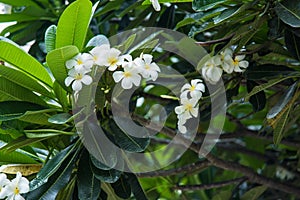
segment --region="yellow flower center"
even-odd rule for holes
[[[93,60],[95,61],[99,58],[97,56],[93,56]]]
[[[75,79],[77,80],[81,80],[83,77],[83,75],[79,73],[75,75]]]
[[[185,105],[185,109],[188,111],[191,111],[193,109],[193,105],[189,103]]]
[[[18,187],[15,187],[14,192],[15,195],[19,194],[20,191]]]
[[[116,57],[109,57],[108,60],[109,65],[112,66],[116,64],[118,60],[117,61]]]
[[[196,87],[193,85],[192,85],[190,89],[190,91],[194,91]]]
[[[233,60],[233,65],[238,65],[239,63],[240,62],[236,59]]]
[[[77,59],[77,64],[80,65],[84,64],[83,63],[83,61],[79,59],[78,61]]]
[[[150,69],[150,65],[146,64],[145,67],[146,70],[149,70]]]
[[[126,77],[127,78],[132,76],[133,75],[129,72],[125,72],[123,73],[124,77]]]

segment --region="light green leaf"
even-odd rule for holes
[[[56,81],[55,81],[53,85],[53,88],[55,95],[57,98],[62,107],[64,112],[68,112],[69,110],[69,102],[67,93],[61,85]]]
[[[14,14],[1,14],[0,17],[0,22],[12,22],[16,21],[21,22],[30,21],[34,21],[39,19],[38,17],[34,16],[25,15],[25,14],[16,13]]]
[[[38,96],[31,91],[4,78],[0,76],[0,102],[7,101],[25,101],[41,105],[46,106],[46,103]]]
[[[73,118],[71,114],[67,113],[61,113],[59,114],[57,114],[52,116],[47,120],[51,123],[56,124],[64,124],[72,120]]]
[[[38,81],[32,77],[31,77],[27,75],[21,71],[7,66],[0,65],[0,74],[7,79],[29,90],[34,91],[40,94],[50,98],[53,98],[54,96],[49,90],[44,87],[44,85],[38,83]]]
[[[50,25],[52,26],[48,27],[45,33],[45,40],[46,52],[48,53],[53,50],[55,49],[56,37],[56,31],[57,27],[54,25]]]
[[[47,85],[51,87],[53,83],[51,78],[47,71],[42,64],[41,64],[33,57],[27,53],[15,44],[6,38],[0,37],[0,59],[11,64],[12,65],[23,71],[29,75],[33,76],[35,79],[39,80]]]
[[[284,136],[285,131],[285,127],[288,121],[288,117],[291,110],[292,106],[288,106],[290,107],[281,115],[280,119],[276,120],[276,126],[273,133],[273,138],[274,144],[280,144],[281,141]]]
[[[0,2],[10,5],[15,6],[33,6],[41,8],[38,5],[38,4],[31,0],[13,0],[15,1],[9,0],[0,0]]]
[[[57,28],[56,43],[56,48],[65,47],[63,46],[71,45],[75,45],[79,50],[83,49],[92,13],[92,3],[88,0],[77,0],[68,6],[62,14],[59,20]]]
[[[241,198],[241,200],[256,200],[264,193],[267,188],[266,186],[259,186],[254,188],[253,188],[245,193]]]
[[[60,48],[53,51],[49,52],[46,58],[47,63],[55,78],[58,83],[65,89],[70,91],[71,93],[70,87],[69,89],[65,86],[64,81],[68,74],[68,72],[65,66],[66,61],[72,58],[78,54],[79,52],[78,48],[75,46],[67,46]]]

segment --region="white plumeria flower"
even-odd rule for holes
[[[136,66],[133,60],[131,55],[127,54],[125,55],[123,55],[123,59],[124,59],[122,63],[122,68],[129,68],[136,67]]]
[[[66,62],[66,67],[69,69],[75,68],[78,71],[84,70],[89,71],[92,67],[94,63],[91,55],[87,53],[81,53],[83,54],[79,54],[74,57]]]
[[[139,70],[141,74],[144,78],[151,78],[154,82],[158,77],[158,72],[160,72],[160,69],[156,63],[152,62],[152,60],[153,56],[149,54],[141,54],[141,56],[135,59],[134,62]]]
[[[239,56],[235,56],[235,57],[232,61],[232,63],[233,71],[238,72],[243,72],[245,68],[246,69],[249,65],[249,62],[242,59],[246,58],[245,57],[245,55],[237,55]],[[241,69],[242,68],[244,69]]]
[[[16,177],[9,183],[6,186],[3,190],[4,195],[7,196],[7,200],[26,200],[20,195],[29,192],[29,181],[24,177],[21,176],[23,175],[19,172],[17,172]]]
[[[122,65],[123,61],[124,60],[122,56],[120,56],[121,53],[122,52],[115,48],[109,48],[111,47],[107,44],[106,44],[99,46],[92,49],[90,53],[92,54],[93,58],[95,63],[100,66],[104,66],[108,67],[108,70],[113,71],[115,71],[116,70],[118,66]]]
[[[122,79],[121,86],[125,89],[131,89],[133,85],[138,86],[139,86],[141,81],[141,77],[138,73],[138,71],[134,68],[125,67],[124,70],[125,71],[117,71],[113,73],[113,78],[115,82],[120,82]]]
[[[192,117],[197,117],[198,115],[198,106],[196,106],[198,101],[198,99],[192,98],[190,99],[184,98],[180,100],[182,105],[175,107],[175,112],[178,116],[178,118],[182,118],[183,119],[179,119],[183,121],[188,119]]]
[[[72,82],[72,89],[75,91],[80,91],[82,88],[82,84],[89,85],[92,83],[92,80],[91,76],[87,75],[87,71],[84,70],[80,71],[76,71],[75,69],[71,69],[68,74],[68,76],[65,80],[65,84],[66,86],[70,86]]]
[[[178,130],[182,133],[186,133],[187,131],[187,129],[185,125],[184,126],[185,122],[181,122],[179,119],[177,125],[178,126]]]
[[[6,174],[1,173],[0,176],[0,199],[2,199],[6,197],[5,193],[3,192],[5,191],[4,188],[6,185],[10,183],[10,182],[7,178]]]
[[[184,84],[182,88],[181,89],[181,93],[180,97],[181,99],[185,98],[189,98],[188,97],[189,94],[191,98],[194,98],[199,100],[202,96],[202,92],[205,92],[205,88],[204,84],[203,84],[201,79],[195,79],[191,81],[191,84],[188,83]]]
[[[222,64],[221,62],[221,64],[224,71],[230,74],[231,73],[233,72],[233,68],[231,64],[232,64],[233,51],[231,49],[227,48],[225,50],[220,53],[221,59]]]
[[[97,46],[93,48],[90,52],[90,53],[95,64],[100,66],[104,66],[105,63],[104,62],[103,58],[104,52],[108,52],[110,49],[110,45],[108,44],[102,44],[104,45]]]
[[[220,67],[221,63],[221,61],[220,56],[215,56],[211,58],[204,64],[204,65],[202,69],[202,75],[206,81],[207,79],[207,81],[212,84],[216,84],[221,78],[223,71]]]
[[[151,2],[153,7],[155,11],[160,11],[161,9],[160,5],[158,0],[150,0],[150,2]]]

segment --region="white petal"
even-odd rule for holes
[[[190,111],[192,115],[192,116],[197,117],[198,115],[198,107],[195,108],[191,110]]]
[[[117,82],[121,81],[124,76],[123,73],[125,72],[117,71],[113,73],[113,78],[115,82]]]
[[[249,62],[247,61],[240,61],[239,64],[239,66],[243,68],[247,68],[249,66]]]
[[[178,129],[182,134],[183,132],[183,134],[187,132],[187,130],[185,126],[180,124],[178,124]]]
[[[240,66],[235,66],[234,69],[235,72],[243,72],[243,70],[238,67]]]
[[[137,74],[133,74],[131,80],[134,85],[139,86],[141,81],[141,76]]]
[[[130,79],[126,78],[123,78],[122,82],[121,83],[122,87],[125,89],[131,89],[133,85]]]
[[[90,77],[92,76],[86,75],[85,74],[81,80],[81,82],[85,84],[86,85],[90,85],[92,83],[93,79]]]
[[[70,69],[77,65],[77,61],[73,59],[66,61],[66,66],[69,70]]]
[[[23,198],[20,194],[16,194],[18,195],[15,195],[14,200],[25,200],[25,198]]]
[[[152,81],[156,81],[156,80],[158,77],[158,73],[155,71],[150,71],[149,74],[150,78],[151,76]]]
[[[73,77],[67,77],[65,80],[65,84],[67,87],[71,85],[70,84],[75,80]]]
[[[203,83],[198,83],[195,88],[196,90],[200,91],[205,92],[205,87]]]
[[[196,90],[191,92],[191,97],[194,99],[198,99],[198,100],[202,97],[202,93],[199,91]]]
[[[81,81],[75,80],[72,85],[72,89],[75,91],[80,91],[82,89],[82,85]]]
[[[156,71],[159,72],[161,71],[159,67],[156,63],[151,63],[150,65],[151,69]]]
[[[153,57],[151,54],[143,54],[142,58],[144,59],[145,63],[150,64],[151,64]]]
[[[115,71],[116,70],[118,66],[115,64],[116,65],[112,65],[108,67],[108,70],[111,71]]]
[[[175,113],[179,115],[183,113],[185,111],[184,106],[178,106],[176,107],[175,108]]]
[[[119,50],[115,48],[111,48],[110,51],[110,56],[117,57],[121,54],[121,50],[120,52]]]
[[[183,91],[180,95],[180,99],[187,99],[188,97],[188,93],[191,91],[188,90]]]
[[[202,82],[202,80],[200,79],[195,79],[191,80],[191,85],[196,86],[197,84]]]
[[[223,65],[222,66],[224,71],[228,73],[229,74],[231,74],[233,72],[234,66],[229,64],[229,62],[223,62]],[[231,64],[233,62],[232,60]]]
[[[183,85],[181,89],[181,93],[182,92],[185,90],[190,90],[190,89],[192,86],[188,83],[187,83]]]
[[[218,82],[220,79],[222,75],[222,69],[218,67],[212,67],[212,68],[207,70],[207,75],[211,81],[216,82]]]
[[[239,55],[235,57],[235,60],[241,61],[242,60],[245,58],[245,55]]]
[[[134,63],[139,67],[143,67],[145,64],[145,62],[139,57],[138,57],[134,59]]]
[[[151,2],[153,7],[155,11],[160,11],[161,9],[160,5],[158,1],[159,0],[150,0],[150,2]]]

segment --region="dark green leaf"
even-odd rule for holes
[[[285,40],[286,46],[288,50],[295,59],[300,60],[300,37],[295,34],[291,31],[287,29],[285,29]]]
[[[175,6],[171,6],[167,8],[161,16],[157,26],[159,27],[173,29],[175,25]]]
[[[280,2],[278,2],[275,8],[275,10],[280,19],[285,23],[293,27],[295,27],[299,28],[300,26],[300,3],[296,1],[285,0]]]
[[[31,191],[35,190],[47,182],[50,177],[61,168],[59,167],[63,165],[61,164],[64,163],[66,164],[66,162],[64,162],[71,153],[72,153],[74,145],[70,145],[70,146],[66,148],[60,152],[54,157],[45,164],[41,170],[37,175],[35,179],[33,179],[30,183],[30,189]]]
[[[140,138],[134,137],[129,134],[122,131],[114,121],[115,120],[108,120],[104,127],[107,132],[111,135],[112,135],[116,143],[124,150],[132,152],[141,152],[145,150],[149,144],[150,143],[150,139],[148,138]],[[122,118],[122,119],[119,120],[124,120],[124,122],[129,119]]]
[[[97,200],[100,194],[101,190],[101,182],[96,178],[91,169],[89,158],[89,153],[85,150],[82,155],[79,162],[77,177],[78,177],[77,183],[78,191],[78,198],[81,200]]]
[[[271,119],[276,117],[285,107],[293,97],[297,88],[297,82],[288,88],[288,89],[282,96],[278,101],[269,111],[266,117],[267,119]]]
[[[120,177],[122,173],[122,172],[119,171],[114,169],[107,170],[103,170],[96,168],[91,162],[91,167],[94,174],[97,179],[104,182],[109,183],[113,183],[117,181]]]
[[[218,5],[223,3],[227,1],[225,0],[193,0],[193,2],[192,6],[195,11],[206,11],[213,8]]]
[[[264,108],[266,104],[266,96],[264,91],[261,91],[253,95],[249,98],[249,102],[252,104],[253,108],[254,111],[257,112],[263,109],[265,109]],[[248,92],[252,91],[252,90],[254,87],[260,85],[255,82],[250,80],[247,80],[247,88]]]
[[[64,124],[70,121],[72,117],[72,115],[68,113],[61,113],[59,114],[57,114],[52,116],[47,120],[51,123],[56,124]]]
[[[125,176],[127,180],[131,187],[131,189],[136,199],[141,200],[146,200],[148,199],[145,194],[145,193],[142,188],[137,178],[134,174],[126,173],[125,172]]]
[[[27,102],[15,101],[7,101],[3,102],[0,102],[0,121],[4,121],[9,120],[20,118],[22,116],[28,111],[35,111],[45,109],[45,107],[35,104]]]
[[[74,152],[69,155],[68,155],[66,159],[63,159],[63,162],[57,167],[51,166],[53,167],[57,169],[57,170],[53,175],[49,176],[49,178],[46,183],[38,187],[34,190],[32,190],[27,194],[26,199],[45,200],[55,199],[57,195],[62,188],[66,186],[66,185],[69,181],[75,164],[77,153],[74,154]],[[46,167],[44,166],[42,169]]]
[[[283,65],[277,65],[267,64],[263,64],[265,65],[251,66],[248,68],[247,69],[244,74],[248,80],[259,80],[277,77],[284,75],[287,75],[293,73],[295,70],[291,68],[287,67]]]
[[[253,188],[245,193],[241,198],[241,200],[256,200],[264,193],[267,188],[266,186],[259,186],[254,188]]]
[[[124,176],[123,174],[118,181],[114,183],[111,184],[111,185],[117,196],[119,196],[121,198],[126,199],[130,197],[131,195],[131,188],[128,182]]]

